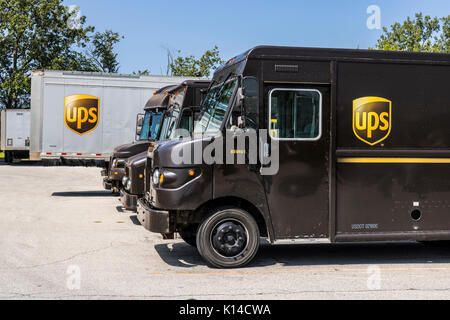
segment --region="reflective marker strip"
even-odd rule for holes
[[[450,164],[450,158],[339,158],[337,163],[371,163],[392,164]]]

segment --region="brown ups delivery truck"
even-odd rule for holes
[[[258,249],[260,237],[266,237],[273,243],[324,243],[411,240],[418,241],[450,240],[450,54],[415,53],[262,46],[254,48],[231,60],[215,72],[212,85],[203,104],[203,112],[194,131],[200,136],[167,143],[152,151],[152,165],[147,167],[146,174],[153,177],[144,199],[138,202],[138,217],[148,230],[164,234],[179,232],[194,240],[199,252],[206,261],[217,267],[240,267],[251,261]],[[224,147],[223,157],[244,155],[245,163],[227,163],[216,154],[215,162],[186,160],[180,163],[175,155],[194,153],[199,148],[206,151],[223,136],[233,140],[254,131],[258,132],[257,145],[258,160],[252,162],[251,145]]]
[[[210,82],[206,80],[187,80],[167,91],[169,98],[167,108],[163,113],[163,118],[160,131],[155,143],[162,144],[172,139],[178,139],[177,132],[182,129],[191,134],[197,118],[200,112],[200,105],[204,94],[201,92],[208,88]],[[144,193],[145,178],[144,178],[147,159],[147,148],[144,152],[138,154],[127,159],[125,163],[125,173],[122,182],[123,187],[120,191],[121,196],[120,200],[125,209],[135,211],[138,198],[141,198]]]
[[[151,142],[158,139],[164,111],[167,107],[169,99],[168,91],[176,87],[176,85],[164,87],[155,92],[153,96],[149,99],[144,108],[145,113],[142,118],[138,115],[136,130],[137,141],[116,147],[106,168],[100,173],[104,176],[103,185],[106,190],[112,190],[117,193],[120,191],[125,170],[125,162],[128,158],[147,150]]]

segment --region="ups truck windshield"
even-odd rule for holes
[[[157,112],[147,111],[145,115],[144,121],[141,133],[139,140],[155,140],[157,136],[162,116],[162,112]]]
[[[237,80],[233,79],[211,88],[205,98],[203,105],[203,111],[196,126],[195,125],[194,133],[214,133],[219,131],[226,114],[229,104],[232,95],[236,86]]]

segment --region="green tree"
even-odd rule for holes
[[[80,53],[73,48],[83,48],[89,40],[88,33],[95,29],[89,26],[85,27],[85,16],[80,17],[75,25],[71,23],[72,13],[62,4],[62,0],[0,0],[0,104],[7,108],[16,108],[25,107],[29,104],[30,84],[30,75],[33,70],[49,68],[58,69],[90,69],[90,62]]]
[[[191,55],[184,57],[178,55],[175,59],[169,50],[168,55],[168,62],[171,75],[178,76],[186,76],[205,77],[209,77],[212,70],[216,68],[225,62],[219,57],[219,50],[216,45],[212,50],[208,50],[198,59],[195,58],[195,56]],[[178,50],[178,54],[182,53]]]
[[[434,52],[450,52],[450,15],[442,18],[425,16],[421,13],[417,13],[414,19],[408,18],[402,23],[396,23],[391,25],[389,29],[384,26],[383,33],[376,44],[375,49],[382,50],[405,51]]]
[[[107,30],[102,33],[98,32],[94,34],[90,47],[88,51],[88,55],[92,62],[96,67],[99,71],[113,73],[117,73],[119,70],[118,54],[115,51],[115,45],[121,41],[122,37],[118,33],[111,30]]]
[[[449,16],[441,18],[442,24],[442,32],[439,41],[439,48],[441,52],[450,52],[450,14]]]

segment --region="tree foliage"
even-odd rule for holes
[[[93,63],[99,71],[105,72],[116,73],[119,71],[118,55],[115,51],[115,45],[120,42],[122,37],[118,33],[111,30],[107,30],[102,33],[99,32],[95,33],[92,39],[91,45],[88,51],[88,54]]]
[[[450,52],[450,16],[440,18],[436,17],[425,16],[421,13],[417,13],[414,19],[408,18],[402,23],[397,22],[388,28],[384,27],[383,32],[374,49],[384,50],[403,51],[436,52]]]
[[[168,62],[171,75],[178,76],[209,77],[212,70],[216,68],[220,65],[224,63],[219,54],[219,50],[216,45],[212,50],[207,50],[198,60],[195,56],[191,55],[185,57],[179,56],[172,58],[172,53],[168,52],[169,61]],[[180,54],[181,54],[181,51],[176,51]]]
[[[114,51],[114,47],[120,40],[120,35],[110,30],[103,33],[96,32],[92,37],[94,26],[85,26],[86,17],[80,16],[74,17],[74,12],[62,4],[63,0],[0,0],[0,107],[13,108],[19,108],[28,107],[31,87],[31,72],[44,69],[63,70],[96,71],[118,72],[117,55]]]
[[[30,86],[30,73],[34,70],[48,68],[53,68],[57,69],[70,67],[77,68],[86,63],[79,54],[73,51],[73,46],[83,47],[89,39],[87,34],[92,31],[93,27],[84,27],[85,17],[81,17],[79,28],[71,28],[68,23],[71,17],[69,12],[60,0],[0,0],[0,104],[8,108],[18,108],[28,105]]]

